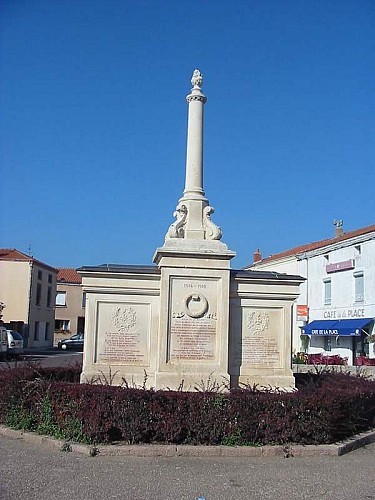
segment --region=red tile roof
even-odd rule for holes
[[[77,273],[76,269],[72,268],[59,268],[58,271],[57,282],[64,283],[62,282],[77,284],[81,284],[82,280],[81,276]]]
[[[359,229],[348,232],[340,236],[314,242],[298,246],[280,253],[272,255],[261,260],[254,264],[262,263],[266,263],[274,261],[285,257],[292,256],[305,252],[325,247],[332,244],[343,241],[372,232],[375,232],[375,225],[371,225],[364,228]],[[245,267],[245,269],[251,267],[254,263]]]
[[[15,261],[32,262],[37,265],[57,273],[57,269],[54,268],[48,265],[43,262],[36,259],[32,256],[26,254],[14,248],[9,249],[5,248],[0,248],[0,260]]]

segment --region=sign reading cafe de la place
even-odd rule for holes
[[[153,260],[154,266],[118,265],[85,266],[79,269],[86,298],[85,348],[81,382],[90,381],[111,374],[114,384],[129,383],[140,386],[146,381],[146,387],[193,390],[209,380],[235,387],[242,383],[279,387],[294,387],[294,379],[290,364],[291,344],[291,307],[298,294],[301,277],[265,271],[231,270],[229,261],[236,255],[222,241],[222,230],[210,219],[215,210],[209,203],[203,188],[203,117],[206,98],[202,91],[203,77],[199,70],[195,70],[191,80],[192,88],[187,97],[188,110],[185,187],[174,212],[175,221],[167,229],[164,244],[156,249]]]

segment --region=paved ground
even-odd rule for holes
[[[51,367],[75,365],[77,363],[82,364],[82,360],[83,356],[82,352],[70,351],[63,351],[56,348],[50,348],[52,349],[44,350],[26,351],[21,360],[9,360],[0,362],[0,366],[14,366],[32,362],[34,362],[46,367]]]
[[[375,499],[375,444],[340,457],[286,458],[178,458],[90,457],[64,452],[1,436],[0,441],[0,500],[75,500],[108,500],[112,499],[133,500],[194,500],[201,495],[207,500],[295,500],[338,499],[342,500]]]

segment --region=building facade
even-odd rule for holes
[[[17,331],[23,336],[25,347],[47,347],[52,346],[55,314],[55,303],[57,270],[38,260],[15,249],[0,249],[0,302],[4,303],[5,307],[3,311],[3,321],[6,327]]]
[[[362,364],[362,358],[375,358],[373,338],[375,310],[375,225],[344,233],[339,225],[333,238],[303,245],[264,259],[256,252],[253,264],[246,269],[272,270],[277,272],[298,274],[306,278],[300,289],[301,293],[295,304],[293,314],[293,351],[305,351],[309,354],[322,354],[326,356],[336,355],[347,360],[348,365]]]
[[[78,333],[84,333],[85,313],[85,296],[82,287],[82,281],[80,276],[75,269],[69,268],[58,268],[55,320],[55,343],[61,338]]]

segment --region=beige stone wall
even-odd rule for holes
[[[28,347],[47,347],[51,345],[53,341],[54,319],[54,309],[56,289],[56,271],[38,265],[34,262],[14,261],[0,261],[0,301],[4,302],[6,307],[3,312],[3,319],[4,323],[16,322],[24,322],[24,328],[22,333],[26,340]],[[49,305],[47,304],[48,298],[48,289],[50,289],[50,301]],[[36,323],[37,325],[38,335],[35,334]],[[38,293],[38,283],[40,291]],[[46,334],[46,327],[48,330]]]
[[[11,321],[21,321],[27,324],[29,309],[29,301],[31,270],[31,266],[29,262],[0,261],[0,301],[4,303],[6,307],[3,312],[3,320],[5,324]]]
[[[29,332],[28,347],[48,347],[53,345],[53,337],[55,313],[56,279],[57,274],[55,271],[39,266],[34,261],[32,269],[32,280],[30,300]],[[38,290],[38,284],[41,290],[39,304],[37,300]],[[50,289],[50,300],[48,305],[48,289]],[[48,332],[45,331],[48,327]]]
[[[78,333],[84,333],[82,332],[78,332],[78,317],[85,317],[85,308],[82,307],[83,295],[83,289],[81,284],[57,283],[57,292],[66,292],[66,305],[62,306],[56,305],[55,316],[56,320],[70,320],[70,329],[69,336]],[[66,338],[64,335],[55,334],[55,342],[59,337]]]

